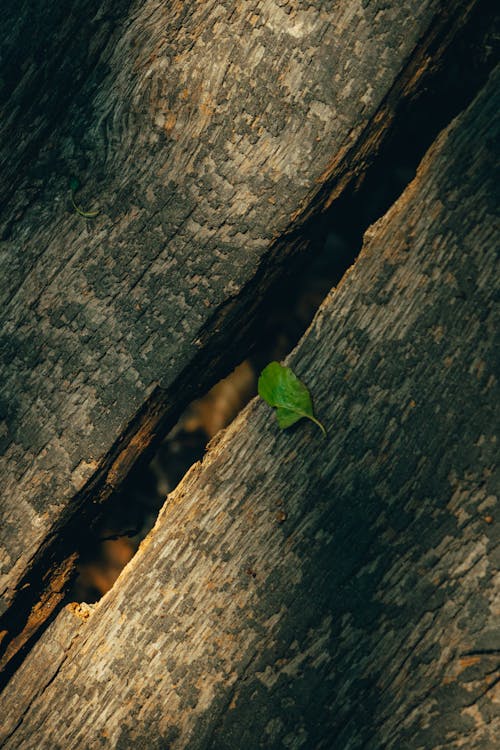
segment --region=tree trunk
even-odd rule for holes
[[[78,535],[147,449],[172,424],[186,403],[235,365],[251,341],[250,329],[264,294],[304,245],[298,232],[308,217],[321,211],[364,174],[390,130],[396,111],[423,89],[464,26],[483,11],[492,14],[491,3],[462,0],[450,8],[435,0],[399,0],[381,4],[249,2],[102,2],[79,0],[67,13],[41,1],[7,5],[2,52],[6,61],[1,132],[3,166],[2,260],[1,415],[3,524],[1,529],[2,667],[29,645],[60,604],[74,564]],[[97,217],[87,220],[73,208],[68,184],[75,174],[83,187],[71,197],[83,211],[100,210]]]
[[[499,70],[471,106],[442,133],[421,164],[417,176],[387,215],[368,231],[359,260],[325,302],[288,362],[311,389],[317,413],[328,429],[328,440],[309,422],[281,433],[268,406],[256,399],[214,443],[202,464],[197,464],[167,501],[154,529],[112,589],[95,608],[64,610],[40,640],[4,693],[2,714],[10,717],[5,748],[229,748],[284,748],[387,749],[492,748],[500,730],[494,702],[500,650],[495,555],[498,551],[496,441],[499,402],[494,334],[499,322],[494,303],[498,290],[496,202],[498,179],[491,170],[498,131]]]

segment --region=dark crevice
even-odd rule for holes
[[[452,57],[432,84],[411,101],[404,101],[397,112],[395,125],[383,145],[373,166],[355,183],[351,184],[324,214],[314,216],[298,231],[295,241],[307,243],[307,250],[270,291],[259,312],[259,330],[254,332],[248,358],[232,373],[207,394],[190,405],[176,426],[161,444],[151,463],[132,474],[120,493],[113,498],[99,524],[81,547],[79,574],[70,596],[79,601],[96,602],[106,589],[106,580],[111,585],[121,569],[134,554],[140,542],[152,527],[168,492],[172,491],[192,465],[203,457],[207,442],[219,428],[226,426],[256,393],[258,372],[270,361],[284,358],[297,343],[309,325],[325,296],[354,262],[361,248],[364,230],[387,212],[414,176],[423,155],[439,133],[456,115],[467,107],[485,76],[478,51],[471,55],[471,36],[465,33],[456,42]],[[476,18],[479,41],[486,33],[486,18]],[[226,415],[216,414],[224,409],[225,400]]]
[[[10,606],[0,622],[0,631],[7,631],[0,656],[8,656],[8,650],[23,631],[42,593],[53,586],[54,571],[78,551],[81,571],[98,563],[106,546],[128,546],[131,553],[151,527],[167,491],[171,491],[190,465],[201,457],[210,434],[203,420],[186,427],[201,401],[186,406],[239,363],[245,362],[247,382],[238,409],[255,393],[256,374],[270,359],[281,359],[300,339],[328,291],[337,284],[360,251],[364,230],[388,210],[414,175],[419,162],[436,135],[461,111],[465,109],[483,85],[496,58],[495,5],[488,0],[478,4],[443,56],[440,46],[450,29],[438,24],[428,46],[418,52],[425,59],[434,53],[438,62],[428,66],[415,91],[407,86],[415,71],[409,69],[390,94],[380,110],[390,112],[388,123],[377,135],[374,147],[369,132],[360,147],[369,154],[351,165],[350,156],[329,183],[320,189],[303,217],[270,250],[253,279],[240,294],[217,311],[202,337],[204,345],[198,357],[168,391],[158,387],[87,486],[75,497],[68,514],[37,553]],[[0,688],[5,684],[26,654],[66,600],[97,601],[106,586],[81,580],[69,587],[64,580],[34,631],[19,641],[2,673]],[[143,447],[130,449],[131,438],[144,433]],[[336,191],[339,196],[325,209]],[[131,557],[126,553],[123,565]]]

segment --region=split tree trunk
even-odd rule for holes
[[[167,501],[154,529],[112,589],[95,608],[73,608],[60,614],[14,677],[4,695],[3,714],[11,716],[5,748],[229,748],[392,748],[492,748],[500,731],[495,705],[499,655],[496,496],[498,489],[496,427],[500,400],[495,372],[498,288],[496,203],[498,179],[491,170],[498,131],[499,70],[471,107],[443,132],[419,168],[417,177],[391,210],[368,232],[360,258],[336,291],[331,293],[288,362],[311,389],[317,413],[330,431],[325,441],[314,425],[302,423],[286,433],[279,430],[267,405],[256,399],[212,445],[203,463],[195,466]]]
[[[52,13],[51,2],[7,2],[1,52],[6,63],[0,127],[4,209],[1,217],[2,257],[1,417],[3,522],[1,532],[2,667],[12,670],[12,657],[28,647],[61,602],[74,562],[78,533],[153,441],[169,427],[187,402],[233,366],[250,342],[249,330],[263,294],[303,245],[296,232],[310,214],[323,209],[364,173],[388,131],[396,110],[421,90],[462,27],[476,14],[493,12],[488,1],[464,0],[449,5],[435,0],[397,0],[383,3],[261,2],[100,2],[84,0]],[[88,222],[70,207],[68,184],[72,174],[83,183],[75,201],[85,209],[101,209],[97,218]]]

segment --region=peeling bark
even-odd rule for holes
[[[496,427],[499,423],[498,354],[494,332],[498,331],[498,177],[492,169],[499,132],[498,69],[472,106],[443,132],[420,166],[417,177],[385,217],[368,231],[359,260],[321,307],[313,324],[287,362],[311,388],[317,413],[330,431],[326,442],[312,423],[280,433],[267,405],[256,400],[212,444],[204,462],[196,465],[166,502],[155,527],[115,585],[81,627],[51,683],[22,710],[24,717],[4,746],[8,748],[214,748],[334,748],[340,750],[491,748],[499,735],[498,700],[498,477]],[[33,651],[3,695],[4,705],[41,671]],[[48,630],[37,648],[53,638]]]
[[[373,3],[234,2],[106,3],[83,0],[56,16],[54,34],[37,33],[42,22],[49,23],[43,2],[7,6],[17,25],[2,41],[3,55],[10,65],[2,102],[6,115],[1,124],[4,208],[0,219],[2,264],[1,417],[3,515],[0,584],[4,656],[2,666],[28,641],[37,611],[52,617],[58,599],[47,597],[59,570],[71,560],[79,525],[86,522],[193,395],[208,388],[248,342],[248,330],[263,292],[301,245],[286,238],[314,210],[319,210],[350,181],[359,179],[381,142],[401,101],[415,94],[473,12],[489,4],[462,0],[450,8],[437,0]],[[68,177],[77,174],[82,184],[77,203],[101,211],[95,221],[87,222],[69,207]],[[16,158],[6,155],[14,132],[20,137]],[[18,46],[32,28],[36,29],[31,42]]]

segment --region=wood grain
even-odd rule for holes
[[[203,463],[195,465],[166,503],[155,527],[113,587],[81,625],[50,683],[27,704],[4,748],[214,748],[332,748],[340,750],[492,748],[499,733],[498,702],[498,477],[496,428],[499,422],[498,363],[498,233],[497,176],[492,168],[499,129],[499,69],[470,108],[442,133],[420,166],[417,176],[387,215],[368,231],[359,260],[327,299],[288,362],[311,389],[317,413],[330,431],[326,442],[312,423],[281,433],[267,405],[255,399],[213,443]],[[36,681],[39,667],[33,652],[4,692],[1,713],[10,713],[16,695],[26,694],[25,683]],[[49,629],[38,646],[53,639]]]
[[[360,176],[377,149],[401,99],[417,90],[478,3],[464,0],[449,7],[438,0],[346,3],[261,1],[107,3],[79,0],[69,14],[57,11],[52,35],[45,3],[7,4],[12,24],[4,25],[2,49],[9,68],[0,134],[5,166],[0,223],[2,276],[1,295],[1,484],[2,506],[0,590],[5,663],[34,636],[29,626],[38,611],[50,616],[60,599],[47,597],[56,575],[74,553],[80,523],[85,524],[190,399],[204,391],[243,354],[256,303],[298,246],[286,238],[312,208],[324,206],[348,180]],[[88,223],[70,208],[68,178],[76,174],[81,182],[78,205],[101,212]]]

